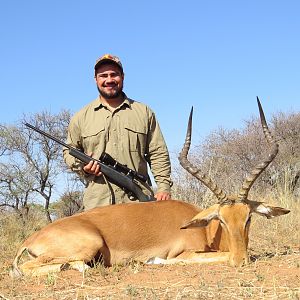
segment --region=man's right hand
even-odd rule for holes
[[[88,163],[88,164],[83,167],[84,172],[88,173],[89,174],[97,176],[101,176],[102,174],[100,166],[96,161],[92,160]]]

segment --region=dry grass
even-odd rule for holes
[[[17,247],[23,238],[40,226],[39,222],[40,216],[32,217],[25,227],[14,215],[0,214],[0,299],[22,299],[26,300],[41,299],[83,299],[88,300],[95,299],[285,299],[300,300],[300,217],[300,203],[290,197],[282,197],[274,203],[274,205],[282,206],[292,209],[290,214],[270,220],[257,216],[253,218],[250,235],[249,252],[252,261],[248,266],[238,269],[223,265],[207,265],[203,266],[191,265],[145,266],[133,261],[124,266],[114,266],[110,268],[105,268],[100,264],[82,274],[76,271],[71,270],[36,278],[25,278],[14,280],[9,277],[8,272]]]
[[[118,299],[238,299],[299,299],[300,291],[299,264],[299,253],[283,254],[271,258],[265,257],[241,269],[236,269],[226,266],[204,266],[200,267],[195,265],[159,266],[141,266],[137,268],[129,266],[114,267],[103,270],[93,269],[84,274],[74,271],[67,271],[38,278],[24,278],[20,281],[16,281],[3,277],[5,285],[0,295],[7,299]]]

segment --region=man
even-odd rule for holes
[[[171,169],[169,155],[166,145],[154,113],[148,106],[127,97],[123,91],[124,74],[122,65],[118,57],[107,54],[97,60],[95,66],[95,80],[100,96],[84,107],[72,117],[69,126],[67,143],[98,160],[102,153],[106,152],[121,164],[125,165],[146,177],[148,176],[147,162],[151,170],[157,185],[157,191],[154,196],[158,201],[170,199],[170,191],[172,183],[170,176]],[[97,206],[134,201],[138,200],[122,191],[124,190],[110,182],[101,172],[100,166],[96,162],[91,160],[89,164],[85,165],[70,155],[68,149],[64,149],[64,160],[72,170],[85,177],[87,184],[84,195],[83,203],[85,211]],[[140,185],[144,193],[148,195],[153,195],[153,191],[148,183]]]

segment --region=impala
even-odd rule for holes
[[[272,206],[248,199],[250,189],[258,177],[274,159],[278,151],[278,145],[274,140],[268,128],[261,105],[257,98],[263,131],[266,139],[270,146],[269,152],[264,160],[257,165],[245,180],[238,195],[226,195],[206,174],[202,174],[201,170],[191,164],[187,157],[191,142],[192,120],[192,110],[190,115],[185,142],[179,157],[181,166],[199,180],[217,196],[218,202],[210,207],[203,210],[191,204],[176,200],[142,203],[135,203],[121,204],[97,208],[68,217],[60,219],[46,226],[29,237],[20,247],[13,262],[12,275],[19,276],[23,274],[38,275],[70,268],[84,270],[91,261],[101,259],[105,266],[122,263],[132,259],[143,262],[154,263],[174,263],[182,261],[188,263],[228,262],[232,266],[241,266],[248,262],[247,248],[250,223],[252,213],[257,213],[270,218],[288,213],[287,209]],[[26,249],[30,259],[18,267],[20,258]]]

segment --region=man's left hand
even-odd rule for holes
[[[171,194],[167,192],[160,192],[154,195],[154,197],[155,197],[157,201],[170,200],[171,198]]]

